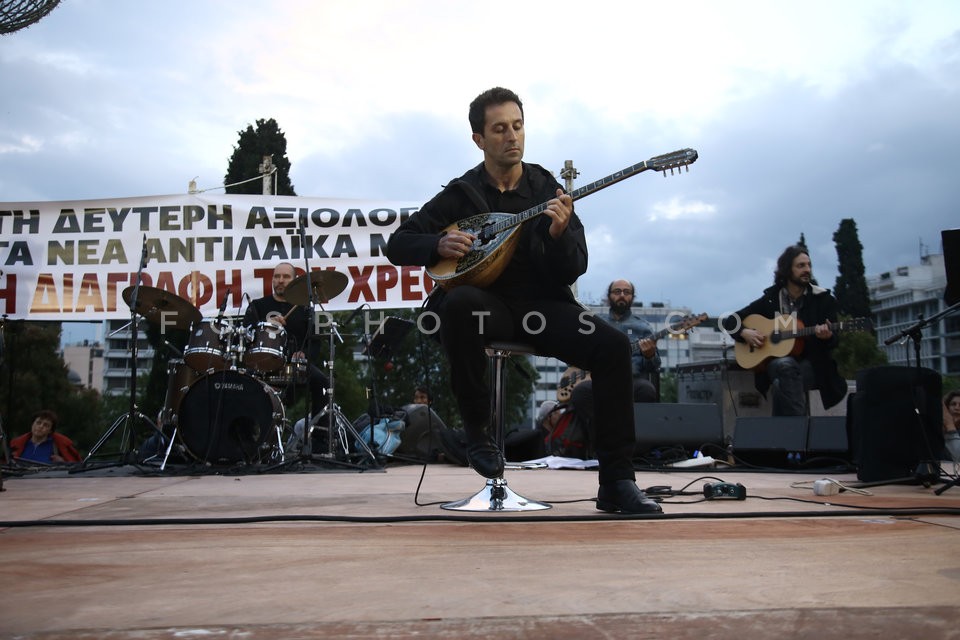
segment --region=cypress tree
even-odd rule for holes
[[[833,236],[838,258],[838,274],[834,292],[839,304],[840,313],[852,317],[870,317],[870,312],[869,294],[864,273],[864,266],[862,256],[862,246],[859,240],[856,224],[853,219],[843,219]]]

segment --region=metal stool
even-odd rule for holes
[[[449,510],[470,511],[528,511],[543,510],[551,508],[550,504],[528,499],[517,494],[508,487],[502,473],[499,478],[487,479],[484,488],[472,496],[459,501],[441,504],[441,508]],[[499,449],[504,453],[505,435],[505,386],[504,363],[513,354],[532,354],[536,352],[528,345],[519,343],[493,342],[486,346],[486,353],[490,359],[491,385],[492,392],[491,405],[491,413],[495,430],[494,436]],[[508,465],[512,468],[524,468],[524,465]]]

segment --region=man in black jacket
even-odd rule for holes
[[[597,455],[600,464],[597,508],[611,512],[656,513],[662,510],[637,487],[631,459],[636,438],[633,424],[630,346],[628,336],[588,313],[574,298],[570,286],[587,268],[587,250],[583,226],[573,211],[572,199],[544,167],[522,162],[525,135],[522,102],[514,92],[498,87],[484,92],[471,103],[469,113],[473,141],[483,153],[483,162],[453,181],[400,226],[388,241],[387,256],[393,264],[433,267],[442,260],[458,260],[473,250],[476,235],[456,229],[444,231],[452,224],[479,213],[493,212],[515,214],[545,203],[544,213],[527,221],[516,232],[520,237],[501,274],[484,287],[467,284],[435,290],[427,306],[440,317],[439,335],[451,366],[451,385],[463,421],[468,442],[468,458],[475,471],[490,479],[503,473],[503,456],[490,434],[490,394],[484,345],[496,339],[529,343],[542,355],[551,356],[592,372],[596,399]]]
[[[839,374],[831,352],[838,345],[838,336],[832,331],[831,324],[837,322],[838,302],[829,291],[812,284],[812,267],[808,251],[802,246],[795,245],[786,248],[778,259],[774,279],[774,285],[764,290],[763,295],[739,311],[723,320],[723,326],[736,340],[758,349],[763,348],[768,338],[761,331],[743,327],[743,320],[750,315],[756,314],[771,320],[788,316],[798,318],[804,327],[815,327],[814,336],[803,339],[802,351],[798,354],[771,358],[755,370],[756,388],[766,395],[767,389],[772,389],[772,412],[774,416],[802,416],[808,413],[806,394],[811,389],[818,389],[825,408],[829,408],[840,402],[848,392],[846,382]],[[781,330],[795,330],[792,320],[786,324],[776,324]]]

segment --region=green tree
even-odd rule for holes
[[[834,292],[839,304],[839,311],[842,318],[867,318],[871,316],[868,291],[864,274],[864,267],[862,257],[862,246],[859,240],[856,224],[853,219],[843,219],[833,236],[838,258],[838,274]],[[854,379],[860,369],[881,365],[887,362],[886,354],[877,345],[876,337],[873,332],[843,333],[838,347],[833,354],[840,372],[847,380]]]
[[[839,303],[840,313],[853,318],[861,317],[865,318],[871,316],[869,295],[865,277],[862,253],[863,248],[859,240],[856,224],[853,219],[843,219],[833,236],[838,258],[838,276],[835,284],[834,293]]]
[[[296,195],[290,179],[290,162],[286,155],[287,141],[277,122],[272,118],[267,120],[261,119],[256,120],[256,129],[250,124],[246,129],[238,132],[239,139],[230,158],[224,182],[227,194],[263,194],[262,180],[248,180],[262,174],[260,167],[264,156],[271,156],[273,164],[277,170],[273,177],[276,195]]]
[[[675,374],[671,371],[661,371],[660,378],[660,402],[665,403],[676,403],[678,400],[678,382]]]
[[[887,356],[877,345],[875,336],[870,332],[851,332],[842,334],[839,344],[833,352],[833,356],[837,364],[841,375],[848,380],[854,380],[858,371],[862,369],[887,364]]]

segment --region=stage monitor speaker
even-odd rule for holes
[[[848,421],[846,416],[810,416],[808,426],[806,448],[808,458],[816,456],[825,456],[849,459],[848,428]]]
[[[960,301],[960,229],[941,230],[945,274],[947,283],[944,294],[944,300],[949,307]]]
[[[944,445],[942,426],[941,376],[930,368],[895,366],[878,366],[857,373],[857,390],[852,401],[851,432],[851,446],[854,462],[858,467],[858,479],[868,482],[914,478],[920,462],[937,461]]]
[[[807,444],[808,418],[804,416],[770,417],[738,417],[734,431],[733,452],[735,458],[744,462],[760,466],[783,467],[800,460],[800,455],[806,452]]]
[[[723,446],[723,428],[719,405],[712,403],[634,403],[634,413],[636,437],[636,453],[641,454],[660,448],[676,447],[691,450],[702,449],[704,445]]]

